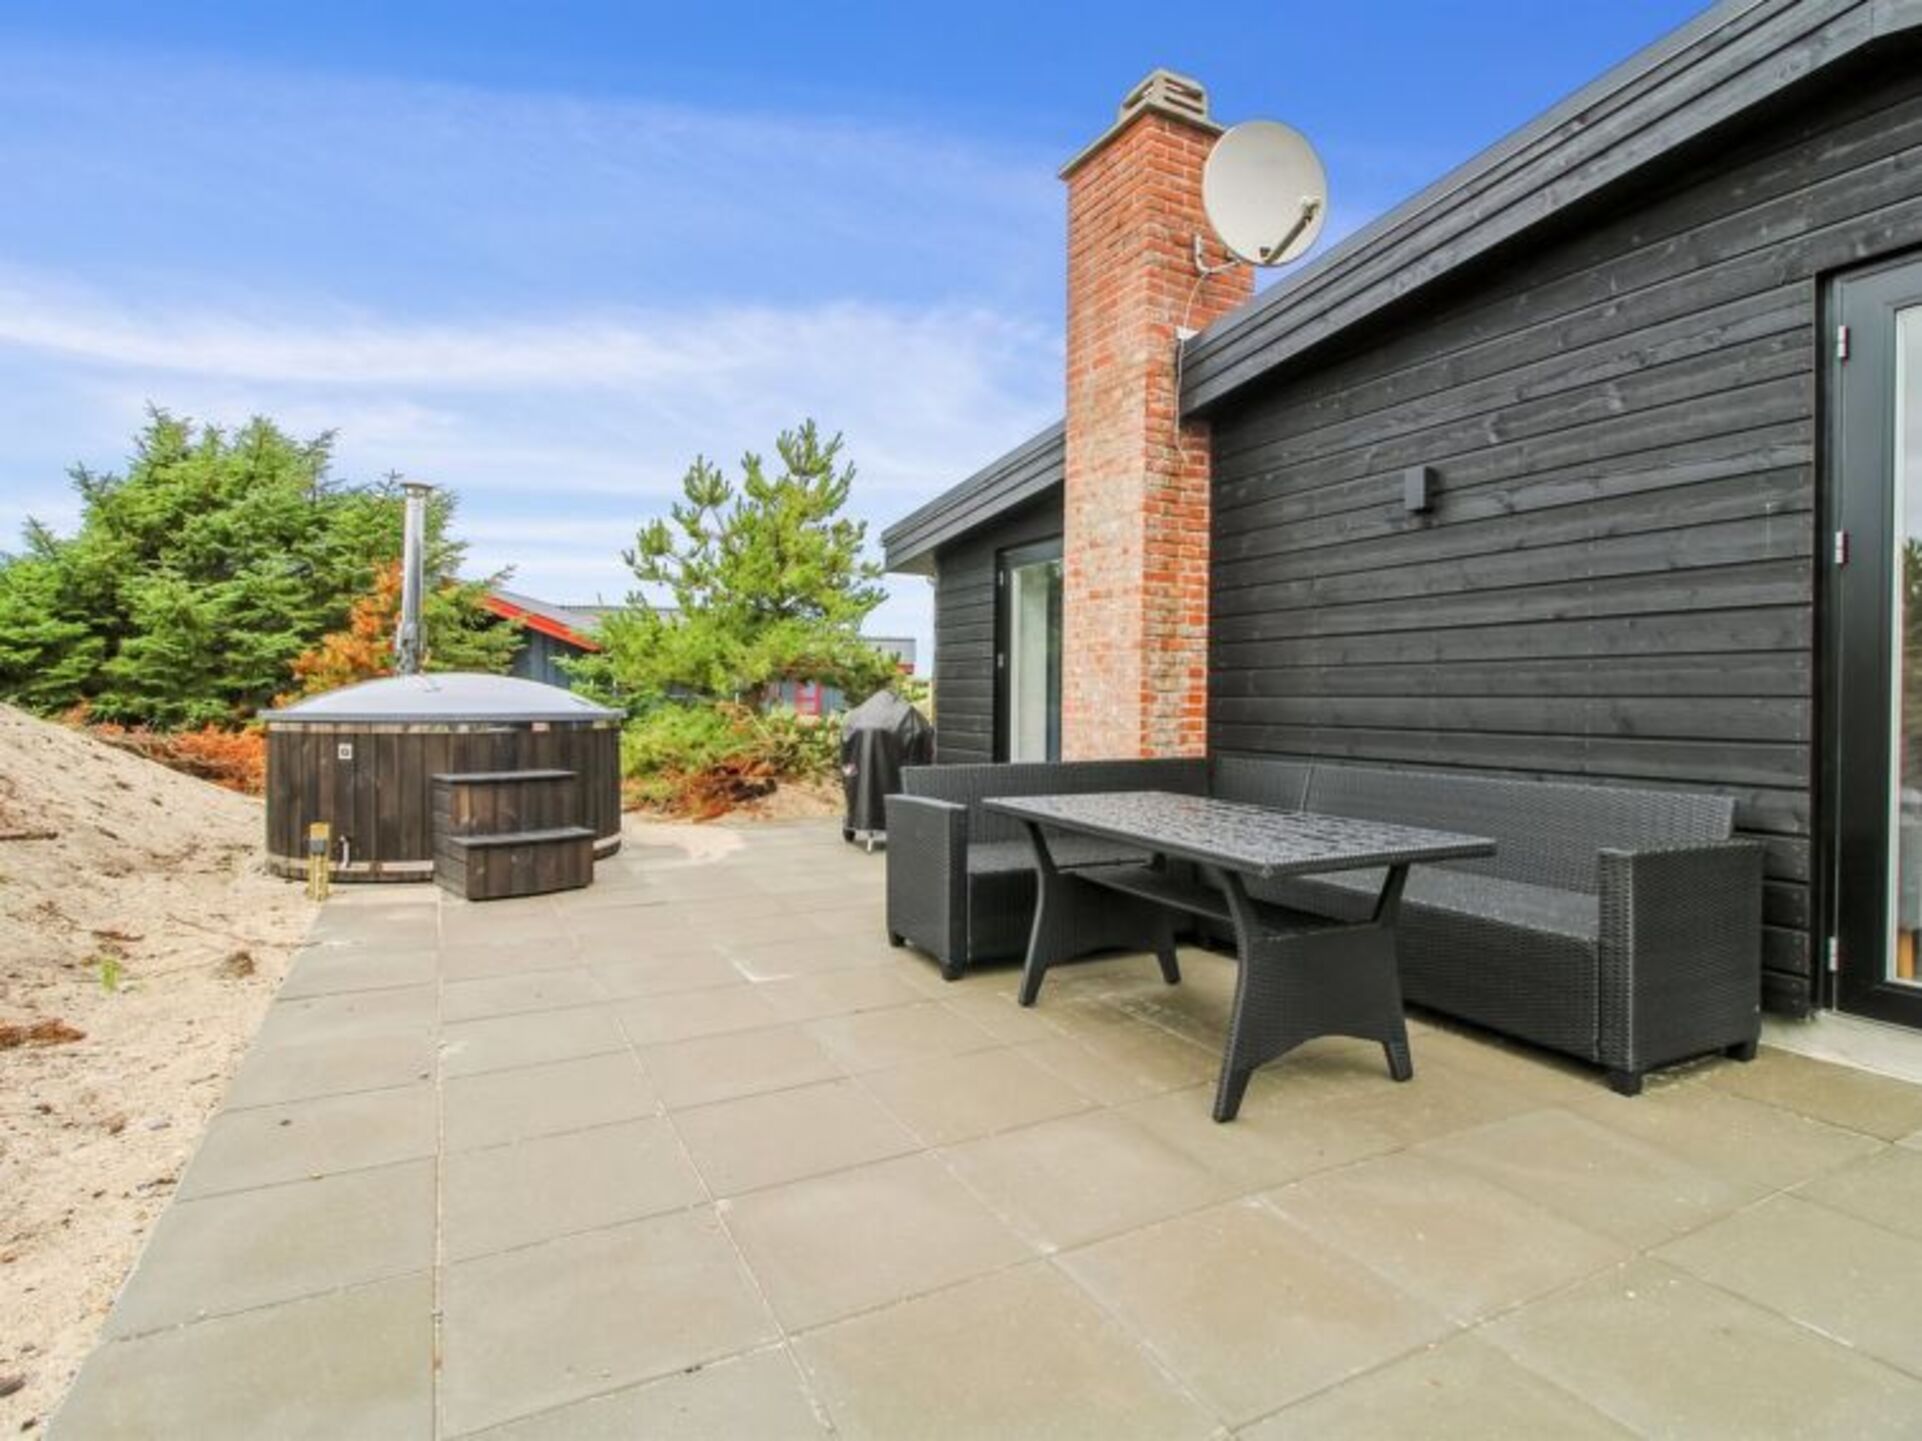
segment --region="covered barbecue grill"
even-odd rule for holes
[[[882,690],[846,714],[843,721],[841,756],[846,809],[842,831],[844,839],[851,842],[863,834],[871,850],[875,836],[885,834],[885,797],[900,790],[902,768],[932,762],[934,733],[931,723],[909,703],[892,692]]]

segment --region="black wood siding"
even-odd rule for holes
[[[988,762],[994,759],[995,677],[994,673],[996,557],[1000,551],[1062,534],[1061,494],[1058,487],[1033,504],[998,518],[936,554],[934,695],[937,763]]]
[[[1726,137],[1660,185],[1568,219],[1557,235],[1500,253],[1435,296],[1425,293],[1216,411],[1210,743],[1217,751],[1298,752],[1722,790],[1737,797],[1739,828],[1767,846],[1767,996],[1776,1007],[1805,1008],[1812,992],[1811,832],[1814,737],[1819,281],[1823,273],[1922,242],[1922,68],[1883,66]],[[1439,502],[1427,518],[1401,510],[1404,467],[1434,466]]]

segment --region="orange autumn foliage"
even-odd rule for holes
[[[345,628],[323,636],[319,643],[294,659],[290,667],[296,683],[294,689],[276,698],[276,705],[284,706],[301,698],[393,673],[393,639],[400,608],[402,588],[401,562],[393,561],[376,570],[373,589],[353,603]]]
[[[85,726],[88,734],[118,748],[233,791],[256,796],[264,793],[265,771],[265,736],[259,729],[228,730],[209,725],[197,731],[167,732],[108,723]]]

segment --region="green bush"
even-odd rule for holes
[[[642,779],[667,772],[702,769],[734,755],[742,749],[740,729],[734,718],[709,705],[663,704],[627,725],[622,736],[622,773],[630,779]]]
[[[748,715],[757,751],[773,765],[778,776],[784,779],[826,779],[838,774],[841,732],[839,716],[803,716],[788,708],[777,708],[765,713]]]
[[[783,707],[761,714],[750,707],[724,703],[668,702],[659,704],[628,724],[622,736],[622,765],[627,799],[633,804],[699,818],[716,817],[743,802],[768,793],[784,782],[827,779],[838,769],[840,730],[838,717],[805,717]]]

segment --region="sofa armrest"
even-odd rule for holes
[[[1762,856],[1761,847],[1745,841],[1720,842],[1629,850],[1603,849],[1599,856],[1600,934],[1599,939],[1600,1057],[1609,1070],[1634,1079],[1650,1067],[1719,1049],[1752,1047],[1760,1031]]]
[[[891,940],[911,942],[940,961],[946,973],[959,975],[967,960],[967,878],[968,806],[923,796],[894,795],[885,797],[887,832],[886,926]]]

